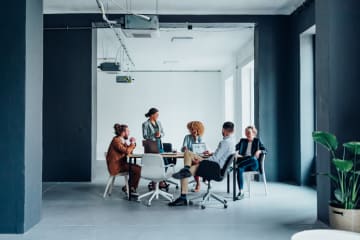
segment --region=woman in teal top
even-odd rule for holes
[[[160,152],[163,152],[162,144],[161,143],[161,139],[165,134],[161,123],[158,119],[159,115],[159,110],[155,108],[152,108],[144,115],[149,119],[142,124],[143,138],[146,140],[158,141],[158,144]]]
[[[189,151],[193,151],[192,144],[197,143],[203,143],[202,138],[204,131],[204,125],[199,121],[192,121],[187,124],[187,127],[190,133],[184,137],[182,152]],[[198,192],[200,189],[200,177],[198,176],[194,176],[194,177],[196,184],[195,189],[192,191]]]
[[[145,140],[149,140],[156,141],[158,145],[159,152],[162,153],[164,152],[162,144],[161,139],[165,134],[161,123],[158,119],[159,115],[159,110],[155,108],[150,108],[148,112],[144,115],[149,119],[142,124],[143,137]],[[164,181],[163,181],[159,183],[159,188],[164,189],[168,188],[168,184]],[[155,182],[150,182],[148,186],[149,190],[154,190],[155,188]]]

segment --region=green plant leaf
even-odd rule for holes
[[[320,144],[330,151],[336,151],[338,144],[336,137],[336,136],[330,133],[321,131],[314,131],[312,134],[313,140],[318,143]]]
[[[335,189],[334,191],[334,195],[337,201],[341,202],[339,203],[344,203],[344,197],[340,189]]]
[[[333,161],[333,163],[338,170],[344,172],[348,172],[352,169],[353,165],[353,162],[349,160],[345,160],[339,159],[334,158],[332,161]]]
[[[360,155],[360,142],[351,141],[353,142],[348,142],[343,144],[344,147],[351,152],[355,154]]]

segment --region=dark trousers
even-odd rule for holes
[[[258,160],[254,157],[248,157],[250,158],[240,159],[238,160],[237,167],[237,178],[239,189],[242,190],[244,185],[243,174],[246,171],[254,171],[258,170],[259,165],[258,164]]]
[[[129,181],[130,179],[129,186],[135,188],[136,190],[139,184],[141,173],[141,167],[137,165],[131,165],[131,175]],[[121,171],[119,172],[128,172],[130,164],[126,163],[125,163],[121,165]]]

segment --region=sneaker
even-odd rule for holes
[[[236,199],[239,200],[243,199],[245,196],[244,192],[240,191],[237,196]]]
[[[137,197],[140,195],[135,191],[131,191],[130,194],[132,197]]]
[[[138,197],[139,195],[136,191],[136,190],[132,188],[130,192],[130,195],[133,197]]]
[[[168,206],[172,206],[170,207],[177,206],[186,206],[188,205],[187,200],[186,198],[182,198],[181,197],[177,198],[175,201],[169,203]]]
[[[188,168],[184,168],[182,169],[178,172],[173,174],[172,177],[176,179],[181,179],[191,177],[192,175],[189,169]]]

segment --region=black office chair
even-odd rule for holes
[[[174,173],[175,171],[175,166],[177,162],[177,159],[175,158],[164,158],[165,164],[172,164],[173,168]],[[171,143],[162,143],[164,152],[166,153],[171,152],[173,151]],[[180,188],[178,183],[173,181],[169,179],[168,178],[165,182],[169,184],[171,184],[175,185],[176,189]]]
[[[226,161],[222,169],[217,163],[211,161],[203,160],[200,164],[198,170],[197,169],[196,175],[200,176],[204,179],[208,181],[208,183],[207,192],[202,196],[202,200],[200,203],[202,209],[206,209],[206,202],[207,202],[212,198],[218,201],[224,205],[224,208],[227,208],[227,202],[224,197],[219,196],[212,191],[211,188],[211,181],[215,181],[219,182],[223,181],[228,170],[235,158],[236,154],[234,153],[229,156]],[[194,199],[188,203],[193,204]]]

